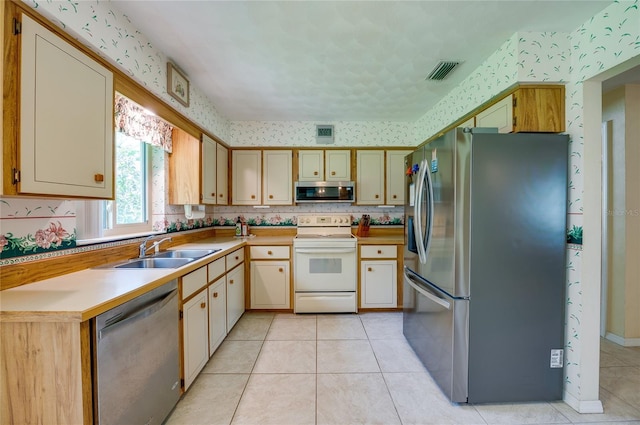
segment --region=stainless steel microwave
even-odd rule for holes
[[[295,184],[295,203],[331,203],[335,202],[344,203],[351,203],[355,202],[355,185],[353,181],[329,181],[309,182],[297,181]]]

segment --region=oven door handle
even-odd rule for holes
[[[294,248],[295,253],[315,254],[340,253],[349,253],[357,251],[355,248],[311,248],[307,249],[303,248]]]

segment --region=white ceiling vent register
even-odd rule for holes
[[[334,129],[333,125],[316,125],[316,144],[334,144]]]
[[[440,61],[436,66],[426,78],[426,80],[442,80],[448,76],[460,63],[459,61]]]

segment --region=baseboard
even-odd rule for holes
[[[605,333],[605,338],[619,345],[626,347],[636,347],[640,346],[640,338],[625,338],[609,332]]]
[[[565,391],[564,392],[563,397],[563,401],[577,412],[583,414],[600,414],[604,412],[602,403],[600,400],[596,400],[582,401],[577,399],[573,396]]]

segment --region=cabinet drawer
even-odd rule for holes
[[[289,259],[290,257],[289,246],[251,246],[250,249],[251,259]]]
[[[208,281],[211,282],[218,278],[220,276],[226,272],[225,263],[225,258],[220,258],[212,262],[207,265],[208,277]]]
[[[361,248],[361,258],[397,258],[397,245],[362,245]]]
[[[207,267],[202,267],[182,277],[182,299],[185,299],[196,292],[207,284]]]
[[[241,248],[226,256],[226,270],[228,271],[230,270],[237,265],[243,262],[244,260],[244,250],[245,249]]]

